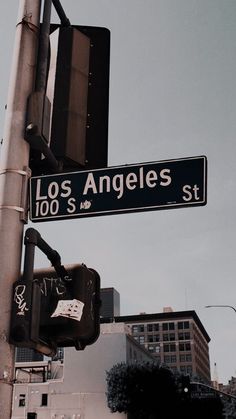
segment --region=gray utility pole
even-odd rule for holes
[[[14,356],[15,348],[8,344],[8,339],[11,310],[12,284],[19,278],[20,271],[23,231],[24,224],[27,220],[27,182],[29,174],[28,164],[29,158],[29,145],[24,139],[27,98],[34,88],[34,82],[37,54],[41,0],[19,0],[19,11],[16,29],[12,68],[10,78],[8,98],[3,142],[0,152],[0,278],[0,368],[0,413],[1,419],[11,419],[11,408],[14,372]]]

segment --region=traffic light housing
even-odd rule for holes
[[[101,27],[80,26],[60,27],[51,24],[51,57],[50,61],[47,93],[52,105],[50,147],[55,157],[63,163],[64,170],[74,170],[99,168],[107,166],[108,152],[108,122],[109,88],[110,44],[110,33],[108,29]]]
[[[57,347],[70,347],[74,346],[77,349],[84,349],[86,346],[95,342],[99,335],[100,329],[100,278],[98,274],[95,270],[87,268],[85,265],[78,264],[76,265],[69,265],[65,267],[68,277],[61,279],[53,268],[34,271],[34,278],[32,282],[25,281],[23,277],[14,283],[13,290],[12,313],[9,342],[16,346],[32,348],[48,356],[53,355],[56,351]]]

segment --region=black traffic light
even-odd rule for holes
[[[77,349],[84,349],[86,345],[92,344],[98,338],[100,330],[100,278],[97,272],[83,265],[70,265],[65,268],[68,275],[62,280],[53,268],[34,271],[34,276],[33,281],[27,281],[22,278],[14,283],[13,291],[12,314],[10,333],[10,342],[16,346],[21,347],[29,347],[47,355],[53,355],[58,347],[66,347],[73,346]]]
[[[52,111],[50,147],[54,155],[58,160],[63,162],[64,170],[99,168],[107,166],[108,130],[109,79],[110,45],[110,33],[108,29],[101,27],[80,26],[60,27],[51,24],[51,54],[48,83],[48,96],[52,104]]]
[[[181,393],[183,398],[185,399],[189,399],[191,396],[191,387],[190,376],[188,375],[182,375],[181,378]]]

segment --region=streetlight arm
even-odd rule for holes
[[[236,308],[230,305],[208,305],[204,307],[206,308],[219,307],[223,307],[230,308],[236,312]]]

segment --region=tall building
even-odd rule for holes
[[[154,355],[157,361],[167,364],[173,370],[178,370],[182,373],[187,374],[196,374],[200,377],[209,382],[211,378],[210,373],[209,346],[210,338],[195,311],[181,311],[175,312],[169,309],[161,313],[132,315],[126,316],[114,317],[109,321],[121,322],[129,325],[132,334],[135,340],[146,348],[150,352]],[[102,322],[107,322],[109,319],[101,319]]]
[[[101,317],[111,317],[120,316],[120,295],[117,291],[117,290],[111,287],[112,288],[102,288],[100,293],[101,299],[101,308],[100,313]]]

